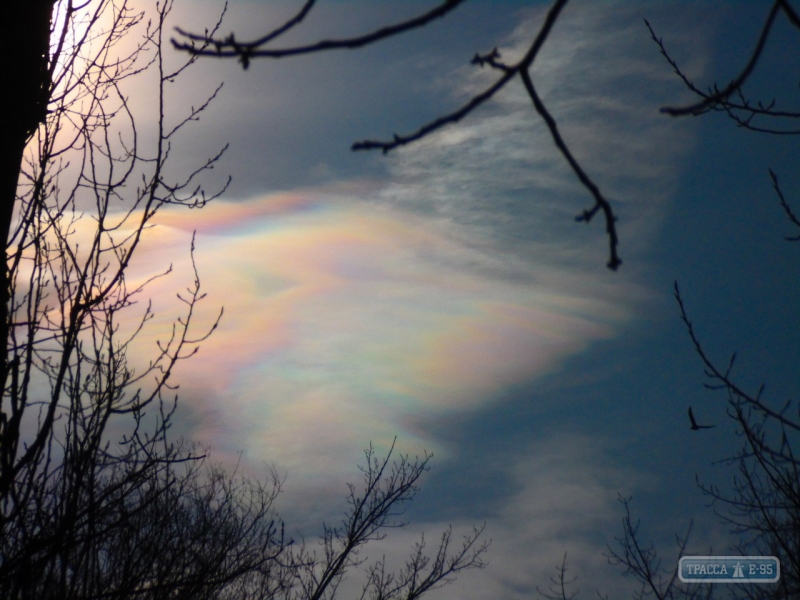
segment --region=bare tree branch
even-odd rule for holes
[[[699,114],[719,103],[725,101],[729,96],[740,88],[752,73],[760,57],[778,12],[785,4],[785,0],[776,0],[773,5],[762,28],[759,38],[749,60],[738,76],[731,81],[726,87],[709,95],[701,94],[704,99],[700,102],[684,107],[663,107],[660,112],[674,116],[680,116],[692,114]]]
[[[779,201],[787,217],[791,223],[800,229],[800,220],[794,213],[791,207],[786,200],[779,185],[777,176],[770,168],[769,173],[773,183],[773,186],[779,198]],[[793,237],[785,237],[784,239],[788,241],[800,241],[800,234]]]
[[[594,206],[576,217],[577,221],[590,222],[599,211],[603,211],[609,243],[609,259],[606,266],[615,271],[622,263],[617,250],[619,241],[616,231],[616,219],[610,203],[576,160],[558,131],[555,121],[535,91],[529,72],[568,0],[555,0],[549,10],[542,25],[524,56],[515,65],[507,65],[499,61],[500,55],[496,49],[485,55],[476,54],[471,63],[478,66],[487,65],[501,72],[500,77],[458,109],[430,121],[408,135],[394,134],[391,140],[365,140],[352,143],[352,151],[379,149],[385,154],[394,149],[417,141],[448,125],[456,123],[490,99],[510,81],[519,75],[538,113],[546,123],[557,147],[581,182],[591,193],[595,201]],[[171,40],[177,49],[201,56],[237,57],[246,69],[252,58],[278,58],[344,48],[358,48],[400,33],[421,27],[436,18],[442,17],[459,5],[462,0],[449,0],[424,14],[396,25],[385,27],[366,35],[338,40],[327,40],[312,44],[280,49],[268,49],[263,47],[299,24],[307,16],[314,5],[314,1],[307,1],[296,15],[269,33],[254,41],[244,43],[236,41],[233,34],[224,39],[217,39],[208,34],[199,35],[177,30],[187,41]],[[194,47],[198,43],[202,44],[202,48]]]
[[[384,27],[364,35],[336,40],[325,40],[312,44],[281,49],[264,49],[263,46],[271,42],[300,23],[314,6],[314,0],[307,0],[297,15],[265,36],[250,42],[237,42],[233,33],[223,39],[217,39],[207,35],[198,35],[176,28],[178,33],[190,41],[183,42],[173,39],[172,43],[176,49],[188,52],[194,55],[238,58],[244,68],[248,68],[251,58],[279,58],[339,49],[356,49],[373,43],[423,26],[436,19],[443,17],[461,4],[465,0],[446,0],[432,10],[411,19],[392,25]],[[195,42],[199,42],[203,45],[198,49]]]

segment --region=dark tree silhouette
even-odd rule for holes
[[[3,265],[0,342],[3,386],[0,398],[0,596],[9,598],[92,597],[100,582],[95,576],[107,559],[98,549],[115,529],[126,525],[119,512],[136,513],[162,493],[177,473],[172,465],[201,458],[166,440],[174,407],[170,378],[175,365],[193,354],[197,346],[217,325],[213,321],[205,332],[196,332],[194,313],[203,296],[198,276],[181,298],[187,309],[148,365],[137,373],[127,362],[127,349],[152,316],[149,306],[138,313],[139,323],[130,320],[146,284],[130,287],[124,275],[152,218],[163,204],[201,205],[206,199],[192,181],[215,162],[218,155],[181,182],[168,174],[168,144],[202,108],[176,123],[166,122],[163,86],[179,77],[191,60],[170,72],[165,65],[160,35],[172,2],[161,3],[150,22],[126,3],[107,0],[80,4],[66,1],[15,3],[2,26],[19,28],[24,37],[1,62],[8,81],[20,84],[13,97],[20,119],[4,118],[2,168],[5,178],[2,185]],[[158,73],[158,110],[154,148],[139,145],[139,127],[124,90],[127,81],[151,69]],[[125,35],[139,39],[125,54],[117,47]],[[122,429],[118,440],[108,433]]]
[[[50,48],[50,18],[55,0],[32,0],[28,2],[13,2],[4,8],[4,17],[0,22],[0,39],[8,41],[3,58],[0,62],[0,80],[6,89],[15,92],[1,94],[4,118],[0,120],[0,239],[8,240],[15,204],[16,189],[25,147],[32,134],[45,119],[52,86],[52,72],[49,60]],[[8,271],[0,267],[0,341],[8,338],[8,309],[10,297]],[[6,382],[8,359],[6,344],[0,344],[0,382]],[[5,467],[0,469],[0,498],[7,491],[10,484]],[[7,261],[7,247],[3,243],[0,248],[3,266]]]
[[[740,540],[734,550],[743,554],[777,556],[781,561],[781,580],[771,588],[754,585],[737,588],[737,596],[749,598],[793,598],[800,594],[800,461],[795,453],[800,427],[800,408],[790,400],[777,404],[765,398],[763,383],[755,393],[738,384],[733,375],[735,352],[723,370],[711,359],[692,326],[682,297],[676,283],[675,294],[681,316],[696,351],[704,366],[709,389],[723,392],[726,396],[728,416],[734,421],[743,440],[742,448],[726,462],[735,470],[732,492],[723,492],[716,487],[701,484],[702,491],[715,501],[717,514],[730,524]],[[778,99],[752,100],[744,87],[754,71],[776,21],[782,14],[795,29],[800,30],[800,17],[788,0],[776,0],[769,10],[750,58],[736,77],[725,86],[713,85],[704,92],[692,82],[669,54],[664,43],[648,23],[651,34],[665,58],[688,89],[699,97],[696,103],[682,107],[665,107],[661,112],[676,117],[722,111],[738,126],[759,134],[776,135],[800,135],[800,111],[778,108]],[[780,188],[777,175],[770,169],[769,174],[780,205],[791,225],[800,230],[800,223]],[[800,235],[784,237],[790,241],[800,241]]]
[[[727,415],[735,424],[743,446],[723,463],[732,469],[732,491],[724,491],[715,486],[699,483],[700,490],[712,500],[715,514],[728,524],[739,540],[729,551],[736,554],[777,556],[781,563],[780,580],[774,584],[740,584],[722,589],[711,584],[687,586],[676,580],[677,570],[672,567],[684,553],[691,530],[691,523],[685,536],[677,536],[677,558],[662,569],[662,558],[651,543],[642,539],[638,521],[632,522],[629,499],[624,499],[623,534],[607,555],[611,563],[622,567],[624,574],[632,577],[642,585],[636,599],[651,595],[660,599],[697,599],[718,596],[764,600],[790,600],[800,596],[800,458],[796,453],[800,435],[800,407],[792,400],[777,402],[766,398],[764,384],[754,392],[739,384],[734,376],[735,352],[723,368],[712,359],[693,327],[684,300],[676,282],[675,295],[680,315],[707,377],[706,389],[725,394]],[[800,135],[800,111],[779,109],[777,99],[752,101],[743,88],[754,71],[777,18],[783,14],[794,28],[800,29],[798,14],[788,1],[776,0],[770,8],[750,57],[737,76],[725,86],[714,84],[704,91],[683,72],[651,25],[645,23],[666,60],[689,90],[698,97],[698,102],[682,107],[664,107],[662,113],[675,117],[723,112],[739,126],[758,134],[777,135]],[[770,169],[769,175],[779,203],[790,224],[800,234],[800,221],[780,188],[777,175]],[[565,561],[557,571],[556,586],[547,597],[565,600],[576,595],[568,595],[566,569]],[[788,235],[785,240],[799,242],[800,235]],[[697,425],[689,408],[692,429],[703,427]]]
[[[196,267],[189,287],[177,295],[185,308],[144,365],[129,364],[129,349],[154,316],[149,301],[139,304],[150,282],[169,273],[171,268],[139,285],[125,276],[156,213],[168,204],[198,209],[226,189],[206,195],[200,179],[220,160],[224,147],[183,178],[172,173],[170,153],[180,146],[185,128],[199,119],[219,90],[182,112],[168,103],[164,87],[179,80],[197,58],[175,55],[167,60],[163,35],[173,0],[154,2],[145,12],[126,0],[34,1],[9,5],[2,21],[4,40],[19,40],[0,59],[2,81],[16,92],[4,95],[13,110],[0,126],[0,224],[4,229],[0,341],[3,388],[0,397],[0,598],[12,600],[130,598],[143,599],[288,599],[332,598],[347,570],[357,564],[356,551],[399,522],[393,520],[417,491],[417,482],[431,459],[393,458],[393,446],[383,460],[368,450],[363,495],[350,487],[352,511],[345,516],[346,530],[323,528],[324,560],[287,538],[272,504],[281,487],[274,472],[260,482],[210,464],[205,448],[168,436],[178,402],[172,373],[179,362],[190,358],[216,327],[222,313],[198,331],[196,314],[204,296]],[[480,529],[466,536],[462,549],[450,552],[450,532],[445,532],[432,563],[422,552],[422,542],[404,571],[381,578],[382,564],[367,572],[367,588],[382,597],[420,596],[462,570],[481,567],[487,543],[479,543]],[[155,121],[142,121],[129,100],[130,85],[154,79]]]
[[[363,490],[349,483],[348,509],[339,527],[324,526],[321,538],[322,556],[304,546],[290,550],[298,589],[293,597],[311,600],[333,597],[348,570],[363,563],[366,559],[360,557],[360,549],[371,541],[385,539],[385,529],[404,527],[407,523],[402,520],[403,506],[412,499],[418,490],[417,483],[421,475],[427,470],[431,455],[410,460],[408,456],[400,456],[400,460],[390,463],[391,450],[384,460],[377,457],[372,445],[365,451],[365,465],[362,469],[363,477]],[[414,600],[428,592],[450,582],[453,575],[468,569],[481,568],[485,565],[482,558],[489,546],[489,541],[478,542],[485,527],[480,527],[465,535],[460,548],[450,553],[452,533],[451,528],[443,532],[433,559],[426,555],[424,535],[414,548],[404,567],[397,573],[386,572],[385,559],[380,559],[368,567],[361,597],[385,600],[399,599]]]
[[[271,506],[280,484],[274,477],[262,485],[207,465],[202,449],[167,438],[175,406],[171,376],[176,363],[191,356],[217,323],[196,334],[193,316],[203,296],[198,275],[182,298],[187,309],[148,366],[138,373],[127,362],[127,348],[152,316],[147,306],[132,331],[122,326],[145,287],[128,288],[124,274],[154,214],[167,203],[198,207],[208,200],[195,180],[218,161],[220,152],[182,181],[168,175],[169,149],[185,126],[198,118],[214,95],[176,120],[168,120],[161,93],[154,148],[140,148],[136,121],[124,91],[125,81],[151,68],[158,72],[160,91],[201,56],[236,57],[245,68],[256,58],[278,58],[368,45],[425,25],[454,11],[463,0],[447,0],[425,13],[359,36],[282,48],[273,46],[285,33],[299,27],[316,2],[307,0],[295,16],[260,38],[249,42],[217,35],[218,27],[201,36],[180,30],[175,46],[189,53],[183,65],[171,70],[164,61],[162,33],[171,2],[161,2],[151,26],[123,0],[32,0],[7,6],[0,30],[10,46],[0,63],[0,79],[18,93],[4,95],[8,114],[0,129],[0,228],[6,240],[0,282],[0,595],[10,598],[177,598],[332,598],[348,570],[360,564],[358,550],[396,525],[401,506],[412,498],[429,459],[379,459],[368,449],[363,491],[350,486],[350,507],[340,527],[323,527],[321,557],[300,544],[290,545]],[[800,412],[788,402],[778,406],[738,385],[732,376],[733,358],[724,370],[712,362],[694,331],[676,287],[681,315],[714,389],[722,390],[745,443],[729,463],[738,469],[732,496],[709,486],[702,489],[724,508],[718,512],[741,532],[740,551],[779,555],[783,565],[781,582],[769,591],[778,599],[800,595],[800,478],[794,448],[800,428]],[[354,143],[353,149],[390,151],[463,119],[518,76],[557,146],[595,202],[576,219],[588,222],[602,211],[609,240],[609,268],[620,266],[613,208],[573,156],[529,73],[567,2],[555,0],[521,60],[509,65],[496,50],[476,54],[471,63],[497,71],[497,80],[461,107],[402,136]],[[800,19],[788,0],[773,2],[750,60],[731,83],[702,91],[681,70],[651,27],[651,33],[671,66],[699,100],[690,106],[662,110],[675,117],[722,111],[742,127],[761,133],[783,135],[800,133],[793,125],[800,112],[778,109],[776,101],[751,100],[743,90],[780,15],[799,29]],[[382,560],[369,566],[362,596],[417,598],[461,570],[481,566],[486,544],[478,544],[479,528],[450,554],[451,532],[443,533],[433,561],[424,555],[424,537],[400,573],[386,573]],[[714,587],[681,587],[633,523],[626,500],[622,538],[608,556],[658,598],[712,597]],[[145,32],[130,54],[115,55],[120,40],[140,28]],[[773,172],[769,172],[783,211],[794,226],[800,225]],[[567,598],[566,555],[557,577],[556,597]],[[94,229],[81,241],[82,214],[91,207]],[[765,589],[745,586],[733,591],[743,597],[764,597]],[[110,26],[99,35],[102,17],[110,15]],[[678,555],[684,551],[688,535],[678,538]]]

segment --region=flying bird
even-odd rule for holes
[[[714,427],[714,425],[698,425],[693,414],[692,408],[690,406],[688,409],[688,414],[691,424],[691,430],[696,431],[702,429],[709,429]]]

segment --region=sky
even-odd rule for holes
[[[203,60],[169,96],[179,110],[225,83],[216,101],[172,151],[175,168],[187,169],[231,144],[209,182],[212,187],[233,176],[225,194],[201,210],[163,210],[136,259],[132,276],[143,278],[172,264],[174,273],[149,287],[157,316],[138,342],[143,362],[179,309],[174,297],[190,280],[189,242],[196,231],[196,262],[206,296],[199,316],[209,324],[224,305],[220,328],[177,373],[181,399],[175,431],[213,447],[213,457],[257,476],[268,463],[286,477],[278,507],[289,526],[306,534],[337,518],[367,444],[420,456],[426,450],[435,456],[409,513],[410,527],[393,533],[374,551],[401,560],[422,531],[434,538],[451,523],[458,536],[483,523],[492,542],[487,568],[429,595],[431,599],[531,598],[544,587],[565,552],[582,594],[623,593],[630,585],[602,554],[621,532],[620,496],[633,496],[632,509],[670,566],[678,561],[671,541],[694,521],[690,550],[723,554],[732,538],[705,503],[694,479],[729,486],[731,471],[718,463],[740,447],[722,396],[703,389],[703,371],[671,296],[676,280],[707,353],[722,364],[737,350],[737,377],[752,390],[765,381],[767,398],[779,405],[797,391],[800,329],[797,249],[782,238],[793,233],[771,189],[767,168],[777,171],[789,199],[800,197],[796,141],[739,130],[721,115],[672,120],[657,109],[691,99],[661,56],[642,20],[646,16],[688,74],[703,87],[732,77],[747,56],[769,5],[759,2],[609,2],[568,4],[531,73],[573,153],[614,204],[623,263],[616,273],[606,268],[608,243],[600,220],[576,224],[574,217],[593,204],[557,151],[518,80],[463,121],[389,155],[349,152],[352,141],[406,132],[462,104],[494,76],[468,63],[473,55],[497,47],[508,60],[519,55],[539,29],[546,3],[475,0],[438,23],[370,48],[272,62],[256,60],[246,72],[235,61]],[[358,3],[343,0],[321,4],[287,43],[355,34],[418,12],[432,3]],[[790,82],[800,65],[787,24],[780,22],[749,89],[792,102]],[[221,31],[245,38],[263,33],[297,9],[297,3],[232,0]],[[173,24],[201,31],[222,8],[210,0],[177,1]],[[699,421],[717,425],[713,430],[691,432],[685,410],[691,405]],[[146,93],[134,101],[147,114]]]

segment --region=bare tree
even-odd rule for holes
[[[624,514],[622,520],[622,536],[616,538],[616,546],[609,545],[606,556],[610,564],[621,567],[624,575],[632,577],[641,586],[633,596],[635,600],[641,600],[651,595],[659,600],[685,599],[689,600],[712,599],[716,588],[713,584],[700,585],[683,583],[679,580],[677,567],[662,567],[662,558],[651,542],[645,542],[639,533],[640,523],[638,519],[634,522],[631,515],[630,505],[631,499],[621,497],[620,502],[624,508]],[[692,531],[692,523],[690,523],[684,536],[675,535],[676,557],[669,560],[669,565],[678,564],[678,560],[683,556]]]
[[[125,274],[152,218],[164,204],[200,206],[208,199],[193,181],[218,160],[220,153],[182,180],[168,172],[169,149],[187,123],[196,119],[208,101],[172,123],[168,120],[163,86],[179,78],[192,59],[169,71],[163,56],[162,31],[173,2],[159,3],[151,21],[125,1],[101,0],[79,4],[65,0],[37,4],[36,20],[35,82],[27,87],[36,114],[23,123],[25,154],[11,200],[2,205],[11,219],[4,248],[2,338],[3,389],[0,398],[0,586],[3,597],[43,597],[42,584],[59,597],[88,593],[88,572],[96,572],[103,558],[93,552],[110,530],[123,524],[117,509],[143,510],[146,492],[163,477],[175,476],[170,465],[201,458],[167,441],[166,435],[175,406],[170,378],[176,364],[192,355],[217,324],[197,334],[194,313],[203,296],[196,270],[193,284],[180,297],[187,309],[150,362],[137,372],[127,361],[127,349],[153,316],[149,305],[140,311],[136,305],[148,283],[129,285]],[[152,148],[140,146],[140,128],[124,88],[129,81],[152,72],[157,76],[158,119]],[[43,49],[41,25],[44,17],[48,26]],[[144,503],[139,509],[126,504],[137,497]],[[121,438],[113,439],[109,432],[122,429]],[[122,41],[139,40],[123,50]],[[16,145],[20,138],[3,140]],[[138,324],[130,319],[138,312]]]
[[[191,244],[193,279],[178,296],[185,308],[144,366],[129,364],[131,346],[154,316],[149,302],[140,302],[150,282],[169,273],[170,268],[142,283],[133,283],[127,272],[157,212],[169,204],[198,209],[226,189],[207,196],[198,182],[219,160],[224,148],[182,178],[172,173],[170,156],[186,127],[200,117],[218,91],[177,117],[168,105],[165,86],[179,80],[197,58],[193,56],[172,67],[164,54],[163,33],[173,0],[157,1],[145,12],[126,0],[30,2],[10,14],[36,42],[11,53],[29,72],[2,60],[2,68],[24,83],[15,101],[26,112],[3,141],[2,173],[14,172],[13,187],[3,180],[2,214],[8,223],[0,305],[3,389],[0,398],[0,597],[12,599],[174,598],[201,599],[331,598],[362,545],[382,537],[384,528],[402,525],[393,519],[417,491],[416,483],[431,459],[377,459],[373,449],[368,450],[363,498],[351,485],[347,530],[324,528],[325,560],[286,539],[283,524],[272,508],[281,484],[274,472],[260,482],[210,464],[204,448],[168,436],[178,402],[172,374],[177,363],[190,358],[216,327],[223,313],[197,332],[197,309],[204,298]],[[416,598],[463,569],[480,567],[486,544],[477,544],[477,529],[457,552],[448,555],[450,532],[444,534],[432,564],[419,547],[400,588]],[[142,122],[129,99],[130,85],[140,79],[153,83],[156,121]],[[367,581],[385,597],[397,596],[386,585],[374,583],[371,570]]]
[[[695,331],[676,282],[675,293],[681,316],[694,347],[704,366],[709,389],[724,392],[726,399],[728,416],[735,422],[743,443],[741,449],[726,461],[734,470],[732,492],[724,492],[714,486],[701,484],[702,491],[715,501],[717,514],[730,524],[739,541],[734,550],[746,554],[774,555],[781,559],[781,580],[769,592],[762,586],[742,586],[738,591],[739,596],[751,598],[794,598],[800,591],[800,463],[795,451],[800,431],[800,408],[790,400],[778,404],[765,398],[763,384],[756,391],[749,391],[733,377],[734,352],[724,369],[711,359]],[[671,116],[700,115],[711,112],[723,112],[738,126],[759,134],[778,135],[799,135],[800,111],[779,108],[777,98],[752,100],[744,88],[755,69],[776,21],[782,14],[795,29],[800,29],[800,16],[787,0],[776,0],[769,9],[751,56],[736,77],[725,86],[714,84],[704,91],[694,84],[671,56],[651,25],[646,23],[664,57],[689,90],[699,97],[696,103],[682,107],[665,107],[661,111]],[[776,173],[768,171],[780,205],[791,225],[800,229],[800,222],[783,194]],[[784,238],[790,241],[800,241],[800,234]]]
[[[417,482],[428,467],[431,456],[427,454],[421,459],[401,455],[397,461],[390,462],[393,446],[384,459],[379,459],[371,445],[365,452],[365,466],[361,468],[363,475],[363,490],[349,483],[348,510],[339,527],[324,525],[321,541],[322,557],[303,546],[293,553],[293,564],[297,566],[298,589],[291,597],[300,600],[317,600],[334,597],[338,587],[350,569],[363,563],[366,559],[360,558],[360,551],[367,543],[386,538],[385,529],[405,527],[406,522],[401,520],[404,504],[412,500],[418,491]],[[489,546],[489,541],[478,542],[485,527],[479,527],[464,537],[461,547],[450,554],[452,530],[448,529],[442,535],[433,560],[426,555],[424,536],[415,546],[404,567],[397,573],[386,571],[385,559],[379,560],[369,566],[361,597],[374,600],[415,599],[429,591],[447,583],[459,572],[485,566],[482,558]]]
[[[539,95],[530,72],[538,56],[560,15],[567,4],[567,0],[554,0],[523,57],[513,64],[503,62],[497,48],[485,53],[476,53],[470,63],[479,67],[488,67],[498,72],[496,80],[460,107],[421,126],[415,131],[407,134],[395,134],[389,140],[366,140],[353,143],[351,149],[355,151],[379,149],[385,154],[397,148],[417,141],[444,127],[458,122],[490,99],[510,82],[518,77],[530,98],[535,109],[545,123],[559,151],[567,161],[576,176],[593,198],[594,204],[576,217],[576,221],[590,222],[598,213],[603,213],[609,245],[608,267],[615,271],[621,263],[617,248],[616,218],[610,202],[573,155],[558,128],[556,121]],[[172,43],[176,48],[193,56],[208,56],[237,59],[246,70],[253,59],[277,59],[343,49],[357,49],[424,26],[450,13],[462,4],[464,0],[444,0],[429,11],[357,36],[276,48],[275,44],[288,32],[299,28],[316,4],[316,0],[306,0],[295,15],[256,40],[241,41],[232,33],[224,38],[211,33],[196,34],[177,28],[179,39],[173,39]]]
[[[691,534],[692,524],[690,523],[685,534],[675,536],[675,557],[670,557],[667,566],[663,566],[663,558],[656,548],[652,541],[645,540],[640,532],[641,523],[639,519],[634,520],[631,513],[631,498],[620,497],[619,500],[623,507],[622,528],[622,535],[615,538],[615,545],[608,544],[605,555],[611,565],[621,568],[624,576],[633,579],[639,587],[632,594],[633,600],[643,600],[651,597],[660,600],[711,600],[718,588],[713,584],[687,584],[680,581],[677,568],[673,567],[684,554]],[[536,587],[539,596],[548,600],[578,600],[580,589],[572,589],[578,580],[577,576],[567,577],[568,565],[565,554],[560,565],[556,566],[556,575],[550,579],[550,586],[546,592]],[[608,596],[596,591],[596,597],[607,600]]]
[[[695,331],[677,283],[674,290],[680,313],[692,343],[704,367],[708,389],[724,393],[726,400],[728,417],[732,419],[742,440],[742,448],[722,463],[732,468],[732,490],[725,491],[716,486],[699,483],[700,488],[713,502],[716,513],[739,539],[730,551],[747,555],[769,555],[781,560],[781,579],[774,585],[745,584],[727,589],[732,597],[756,599],[791,599],[800,595],[800,457],[795,454],[800,432],[800,407],[791,400],[776,402],[765,397],[763,384],[756,390],[748,390],[734,378],[735,352],[723,367],[713,360]],[[676,117],[722,111],[739,126],[759,134],[778,135],[798,135],[800,112],[777,108],[777,99],[752,101],[743,88],[754,71],[776,19],[783,14],[795,28],[800,29],[800,17],[788,1],[776,0],[771,6],[751,56],[738,75],[724,87],[713,83],[705,92],[691,81],[668,52],[665,44],[648,22],[648,28],[666,60],[689,90],[698,96],[698,101],[688,106],[662,108],[663,113]],[[658,598],[692,598],[704,593],[711,597],[714,586],[687,588],[676,584],[674,572],[665,585],[659,583],[660,559],[652,545],[641,540],[637,525],[632,525],[628,502],[624,501],[623,535],[618,541],[621,551],[610,550],[610,562],[620,565]],[[770,169],[769,174],[779,203],[790,224],[800,230],[800,222],[780,187],[777,175]],[[677,538],[679,555],[683,555],[689,535]],[[800,235],[788,235],[784,239],[795,242],[800,241]],[[669,577],[671,570],[660,573]]]
[[[577,577],[568,578],[567,573],[568,569],[567,554],[565,551],[561,564],[556,566],[557,575],[550,578],[550,584],[547,592],[543,592],[537,585],[536,590],[540,597],[550,600],[575,600],[578,596],[580,590],[568,591],[568,587],[577,582]]]
[[[732,374],[735,358],[733,353],[725,369],[721,369],[709,358],[688,317],[684,302],[676,285],[675,295],[692,342],[705,367],[708,389],[723,392],[727,398],[727,414],[736,424],[743,441],[742,448],[725,462],[734,469],[732,492],[722,491],[716,486],[700,484],[701,490],[716,503],[715,513],[732,527],[732,532],[739,535],[739,541],[733,549],[743,554],[777,556],[781,562],[781,576],[776,588],[767,594],[761,586],[743,586],[740,590],[742,598],[794,598],[800,591],[800,458],[794,455],[800,429],[800,410],[790,399],[777,406],[765,398],[763,383],[756,392],[749,392],[736,382]]]

